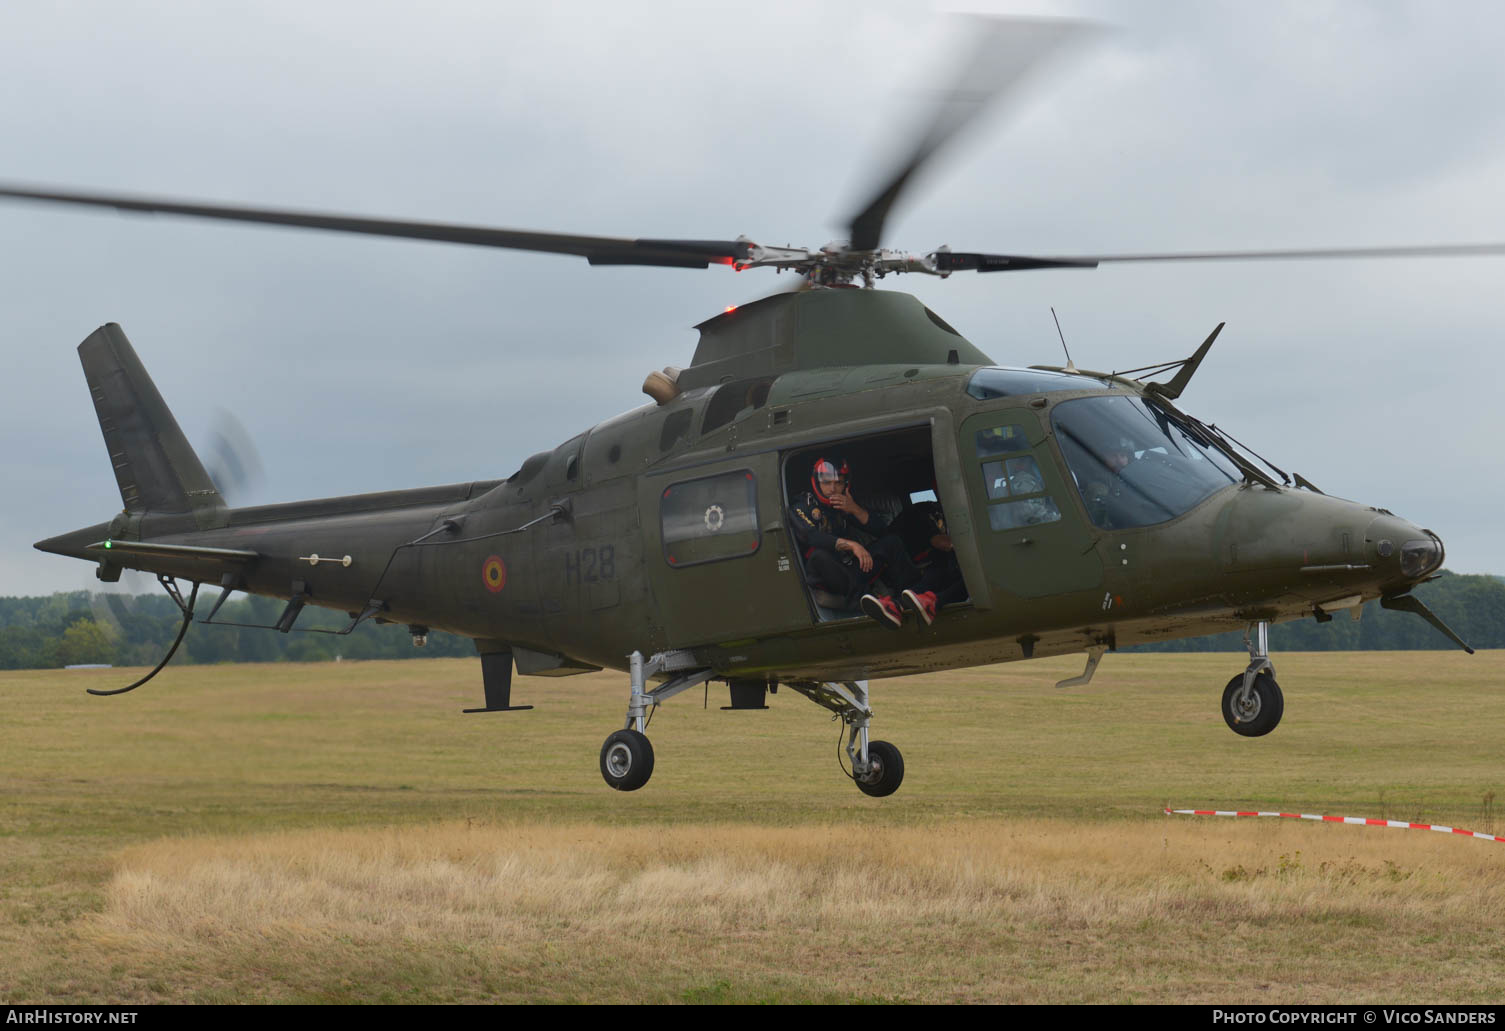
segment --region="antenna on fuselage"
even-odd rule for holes
[[[1060,337],[1062,345],[1066,355],[1066,362],[1065,371],[1072,372],[1077,371],[1071,358],[1054,307],[1051,307],[1052,316]]]

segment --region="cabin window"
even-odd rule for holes
[[[1103,529],[1121,529],[1152,525],[1181,515],[1215,492],[1241,480],[1240,471],[1222,451],[1145,398],[1136,395],[1075,399],[1056,406],[1052,418],[1056,436],[1093,523]]]
[[[756,479],[750,470],[738,470],[714,476],[673,484],[664,490],[661,499],[661,523],[663,551],[667,563],[675,568],[751,555],[759,549],[760,541],[756,496]]]

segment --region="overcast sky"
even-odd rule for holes
[[[717,5],[283,2],[0,5],[0,180],[602,235],[752,239],[816,247],[835,237],[915,116],[918,90],[945,84],[956,26],[921,4],[893,2]],[[113,517],[121,504],[74,349],[101,322],[120,322],[200,453],[221,409],[234,413],[257,444],[266,475],[240,502],[266,502],[505,476],[526,457],[638,403],[647,370],[690,361],[698,320],[786,284],[767,271],[590,268],[582,259],[19,204],[0,205],[0,432],[4,439],[0,595],[93,587],[89,565],[33,551],[34,540]],[[918,182],[886,229],[886,246],[1051,253],[1505,241],[1505,4],[1089,2],[992,7],[996,10],[1085,16],[1111,27],[1036,89],[983,121]],[[1001,365],[1060,362],[1049,306],[1056,307],[1078,366],[1119,369],[1186,356],[1219,320],[1229,325],[1181,403],[1328,492],[1390,509],[1441,534],[1454,571],[1505,573],[1501,439],[1505,434],[1505,258],[1139,266],[886,282],[918,295]]]

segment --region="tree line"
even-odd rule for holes
[[[0,597],[0,669],[53,668],[75,664],[106,663],[121,666],[152,666],[163,656],[177,633],[182,618],[175,604],[163,594],[131,595],[76,592],[40,597]],[[217,624],[235,623],[265,627],[275,622],[285,603],[274,599],[241,596],[227,603],[216,616],[216,623],[191,627],[174,661],[191,663],[317,661],[471,656],[476,652],[468,639],[434,630],[424,648],[414,648],[404,626],[364,622],[350,635],[302,632],[282,634],[275,630]],[[1441,634],[1416,615],[1382,609],[1374,602],[1364,605],[1358,622],[1342,611],[1326,624],[1309,619],[1271,627],[1271,648],[1278,651],[1377,650],[1433,650],[1453,647]],[[1505,648],[1505,580],[1495,576],[1444,574],[1413,592],[1474,648]],[[1125,651],[1188,652],[1245,650],[1241,631],[1136,646]],[[298,625],[337,629],[346,622],[332,613],[308,609]],[[206,613],[214,595],[200,598],[200,613]]]
[[[0,669],[53,668],[76,664],[104,663],[120,666],[153,666],[163,657],[181,627],[181,612],[165,594],[131,595],[79,591],[42,597],[0,597]],[[470,639],[436,631],[429,634],[426,647],[415,649],[404,625],[365,622],[345,636],[296,630],[286,635],[264,627],[274,624],[286,603],[276,599],[242,596],[229,601],[215,616],[215,624],[191,626],[173,662],[180,663],[307,661],[473,656],[475,651]],[[338,629],[349,622],[336,613],[309,608],[301,615],[297,626]],[[204,617],[216,596],[213,591],[201,591],[197,608],[198,618]],[[251,624],[255,626],[227,626],[219,623]]]

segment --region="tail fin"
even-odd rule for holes
[[[187,440],[120,327],[112,322],[99,328],[77,347],[127,513],[192,513],[201,528],[216,523],[225,506],[222,497]]]

